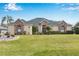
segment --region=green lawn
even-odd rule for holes
[[[0,55],[2,56],[3,55],[8,56],[6,55],[11,56],[9,55],[16,56],[64,56],[62,55],[67,56],[67,55],[72,56],[76,56],[74,55],[78,56],[77,55],[79,56],[79,35],[25,35],[23,36],[19,36],[21,37],[17,40],[11,41],[0,41]]]

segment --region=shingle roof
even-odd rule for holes
[[[26,21],[22,19],[17,19],[19,20],[25,24],[37,26],[40,22],[45,21],[49,22],[48,23],[48,25],[52,26],[57,25],[63,22],[64,21],[55,21],[49,20],[45,18],[36,18],[29,21]],[[67,23],[68,26],[72,26],[72,25]],[[9,25],[16,23],[14,22]],[[66,23],[66,22],[65,21],[65,23]]]
[[[29,23],[34,25],[34,26],[38,25],[41,21],[47,21],[48,23],[48,25],[55,26],[53,25],[57,25],[63,22],[64,21],[55,21],[49,20],[45,18],[37,18],[33,19],[27,22]],[[67,25],[71,26],[72,25],[67,23]]]
[[[24,20],[22,19],[18,19],[14,22],[13,22],[7,25],[14,25],[16,21],[21,21],[24,25],[25,24],[32,25],[30,24]]]

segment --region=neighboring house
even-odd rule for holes
[[[64,21],[53,21],[43,18],[36,18],[29,21],[30,24],[33,24],[34,27],[35,25],[38,29],[38,32],[42,33],[43,32],[47,30],[45,30],[46,28],[47,27],[49,26],[51,29],[51,31],[58,31],[62,32],[71,31],[72,29],[72,25],[67,23]]]
[[[32,25],[27,23],[27,22],[23,20],[17,19],[14,23],[8,24],[8,31],[11,35],[16,34],[22,34],[23,33],[28,34],[32,34]]]
[[[7,31],[7,27],[1,26],[0,24],[0,31],[1,35],[3,32],[5,34]]]

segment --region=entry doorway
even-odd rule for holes
[[[17,25],[16,28],[16,32],[14,32],[18,35],[21,35],[23,32],[23,26],[19,25]]]

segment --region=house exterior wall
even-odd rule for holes
[[[8,27],[8,31],[10,35],[14,35],[15,34],[14,29],[14,25],[9,25]]]
[[[24,26],[24,30],[26,33],[26,35],[28,31],[27,27],[29,26]]]
[[[67,26],[67,31],[71,31],[72,30],[72,26]]]
[[[15,33],[15,26],[13,25],[9,25],[8,28],[8,32],[12,35],[16,34]],[[25,24],[24,28],[24,32],[25,30],[26,34],[30,34],[31,36],[32,32],[32,26],[26,26]]]
[[[32,34],[32,26],[24,26],[24,30],[26,33],[27,34],[33,35]],[[15,29],[14,25],[9,25],[8,28],[8,32],[11,34],[9,35],[14,35],[15,33]]]
[[[60,31],[59,27],[57,26],[51,26],[51,31]],[[66,26],[65,29],[65,31],[71,31],[72,30],[72,26]]]
[[[58,26],[52,26],[51,29],[51,31],[59,31]]]
[[[25,30],[26,34],[30,34],[31,36],[32,32],[32,26],[24,26],[24,32]]]
[[[28,27],[29,31],[29,34],[32,35],[32,26],[30,26]]]

